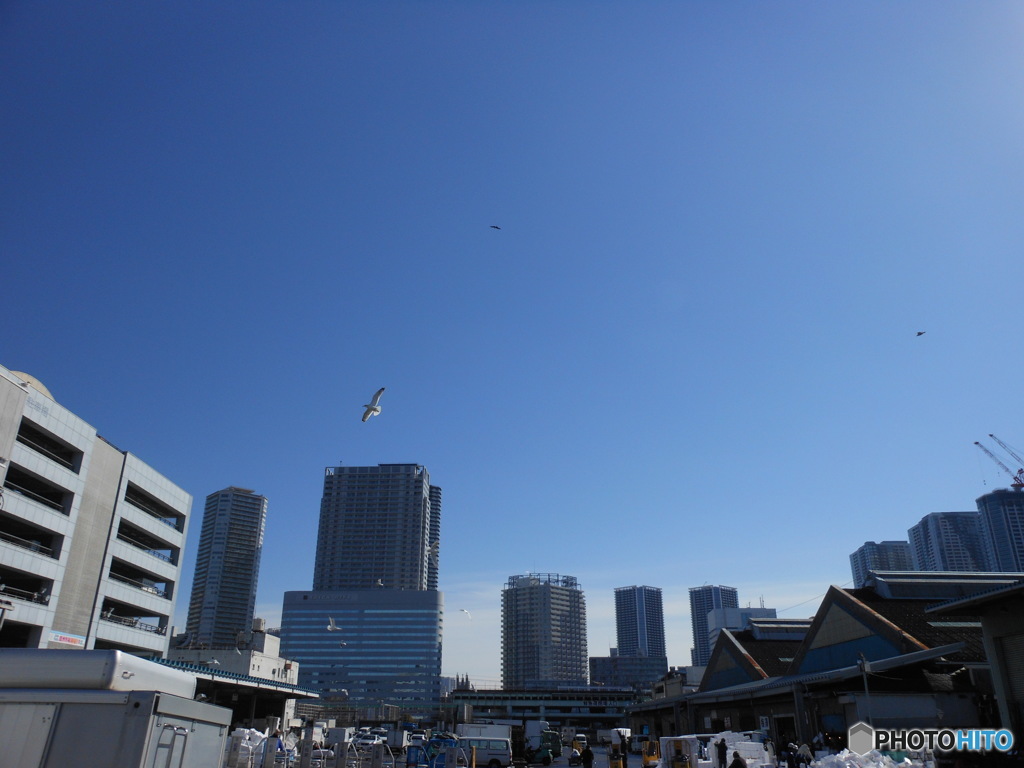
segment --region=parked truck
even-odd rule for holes
[[[456,725],[456,735],[460,738],[495,738],[512,739],[512,726],[508,725],[489,723],[462,723]]]
[[[562,752],[562,742],[560,733],[551,729],[548,721],[524,721],[524,739],[527,752],[526,758],[532,762],[540,762],[545,765],[550,765],[550,761],[561,756]],[[546,759],[546,755],[550,755],[550,759]]]
[[[394,752],[404,752],[410,744],[410,733],[401,728],[396,727],[388,730],[386,737],[386,742],[389,748]]]

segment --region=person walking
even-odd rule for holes
[[[595,756],[588,743],[584,748],[580,755],[583,768],[593,768],[593,765]]]

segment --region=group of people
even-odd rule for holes
[[[790,743],[780,756],[784,759],[786,768],[801,768],[801,766],[809,766],[815,757],[807,743],[800,745]],[[728,763],[728,745],[724,737],[718,741],[713,743],[716,759],[716,768],[747,768],[746,762],[737,751],[733,752],[732,761]],[[769,739],[764,745],[769,762],[775,763],[775,752],[774,745]]]
[[[787,768],[798,768],[801,766],[809,766],[814,757],[809,745],[805,743],[798,746],[796,743],[790,743],[786,752]]]

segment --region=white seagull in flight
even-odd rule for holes
[[[384,387],[381,387],[373,396],[370,403],[364,405],[365,411],[361,421],[366,422],[371,416],[381,414],[381,409],[379,402],[381,396],[385,389]]]
[[[328,622],[327,631],[339,631],[340,629],[336,624],[334,619],[332,617],[328,617]]]
[[[471,614],[468,610],[464,609],[460,609],[461,612],[466,613],[470,620],[472,620],[472,618]]]

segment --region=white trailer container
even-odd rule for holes
[[[3,746],[3,764],[27,768],[63,768],[79,765],[95,768],[208,768],[221,764],[232,711],[166,691],[133,689],[128,686],[168,687],[181,692],[196,685],[192,676],[119,651],[77,651],[26,649],[1,649],[0,654],[0,742]]]
[[[511,739],[511,725],[475,723],[461,723],[456,725],[456,735],[461,738],[471,737]]]

